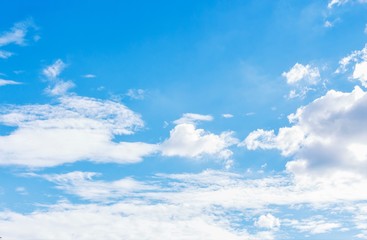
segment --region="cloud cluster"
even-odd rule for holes
[[[343,73],[347,72],[352,69],[353,69],[351,76],[352,79],[357,80],[361,83],[362,86],[367,87],[367,43],[364,48],[360,50],[357,50],[353,52],[349,55],[343,58],[339,61],[339,66],[336,71],[336,73]],[[352,68],[350,67],[352,64]]]
[[[310,65],[304,65],[297,63],[287,72],[283,72],[282,75],[286,80],[288,85],[292,86],[293,88],[290,92],[288,97],[290,98],[301,97],[301,98],[305,96],[306,95],[308,91],[312,90],[311,86],[315,86],[316,85],[321,81],[319,69]]]
[[[117,135],[131,134],[144,125],[139,115],[135,113],[120,103],[107,100],[101,100],[73,95],[59,97],[56,104],[32,105],[19,106],[15,105],[1,106],[0,111],[0,123],[17,128],[9,135],[0,137],[0,164],[5,165],[12,164],[39,167],[51,166],[83,160],[89,160],[97,162],[104,162],[108,161],[122,163],[136,162],[141,160],[143,156],[153,153],[156,149],[156,145],[139,142],[113,142],[113,137]]]
[[[331,90],[324,96],[317,99],[308,105],[300,108],[293,114],[288,117],[292,126],[288,127],[280,128],[276,135],[273,130],[268,131],[260,129],[250,133],[243,143],[250,150],[259,149],[279,149],[284,156],[291,156],[295,159],[287,163],[287,169],[292,172],[297,173],[304,173],[321,170],[323,172],[339,170],[350,171],[362,174],[367,168],[367,147],[366,143],[367,135],[367,131],[362,127],[367,119],[367,93],[357,86],[353,91],[349,93],[340,92]]]
[[[55,184],[58,189],[77,196],[81,199],[94,202],[79,205],[62,202],[28,214],[19,214],[8,211],[0,213],[0,228],[3,229],[2,236],[11,239],[27,238],[28,235],[38,239],[55,239],[61,236],[65,239],[88,239],[99,236],[108,236],[112,239],[164,239],[174,235],[178,239],[250,239],[255,240],[274,239],[277,234],[280,236],[291,229],[307,234],[317,234],[344,231],[345,225],[356,230],[360,229],[363,235],[366,228],[362,221],[367,215],[366,207],[362,203],[366,198],[365,180],[346,183],[336,181],[332,184],[322,184],[311,180],[305,184],[293,180],[287,176],[277,176],[258,178],[249,178],[243,175],[224,171],[207,170],[196,174],[159,174],[140,182],[132,178],[125,178],[108,181],[94,179],[101,175],[93,172],[72,172],[64,174],[26,174],[25,177],[40,177]],[[316,216],[305,218],[296,211],[320,214],[333,211],[331,218]],[[338,219],[346,212],[356,215],[347,221]],[[277,212],[277,218],[269,212],[269,206]],[[19,225],[27,227],[15,231]],[[38,231],[34,231],[38,226],[43,226]]]
[[[170,136],[161,145],[161,151],[163,156],[176,156],[194,158],[200,158],[204,156],[214,156],[218,159],[224,159],[227,169],[231,166],[232,162],[231,157],[233,153],[228,147],[237,144],[238,140],[233,136],[235,132],[229,131],[225,131],[218,135],[206,131],[195,126],[198,121],[210,121],[214,118],[209,115],[203,115],[190,113],[186,113],[179,119],[173,122],[177,125],[170,132]]]

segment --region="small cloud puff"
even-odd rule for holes
[[[257,227],[261,228],[265,228],[273,230],[279,228],[280,226],[280,220],[271,214],[269,212],[268,214],[260,216],[257,221],[255,221],[254,225]]]
[[[174,121],[175,124],[182,124],[186,123],[190,124],[194,124],[199,121],[212,121],[213,119],[214,118],[210,115],[206,115],[191,113],[184,113],[182,117]]]
[[[292,86],[293,88],[290,92],[288,97],[291,98],[299,97],[303,98],[307,93],[309,91],[313,89],[309,87],[311,86],[315,86],[321,81],[319,69],[308,64],[304,65],[297,63],[287,72],[283,72],[282,75],[286,80],[288,85]]]
[[[85,78],[96,78],[96,75],[92,74],[86,74],[81,77]]]

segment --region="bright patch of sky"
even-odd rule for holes
[[[210,239],[215,240],[340,239],[367,239],[367,131],[365,127],[367,120],[367,0],[266,1],[262,0],[236,1],[70,1],[33,1],[13,0],[0,3],[2,11],[0,31],[0,237],[5,240],[18,239]]]

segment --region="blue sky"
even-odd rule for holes
[[[241,240],[312,239],[367,239],[367,132],[365,128],[367,117],[367,0],[295,1],[111,1],[13,1],[1,2],[0,34],[0,236],[4,239],[38,239],[218,239]]]

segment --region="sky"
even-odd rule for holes
[[[219,0],[97,1],[40,1],[13,0],[0,2],[0,37],[0,237],[5,240],[112,239],[141,240],[181,239],[236,240],[326,240],[367,239],[367,0],[313,0],[305,1],[273,0],[223,1]]]

